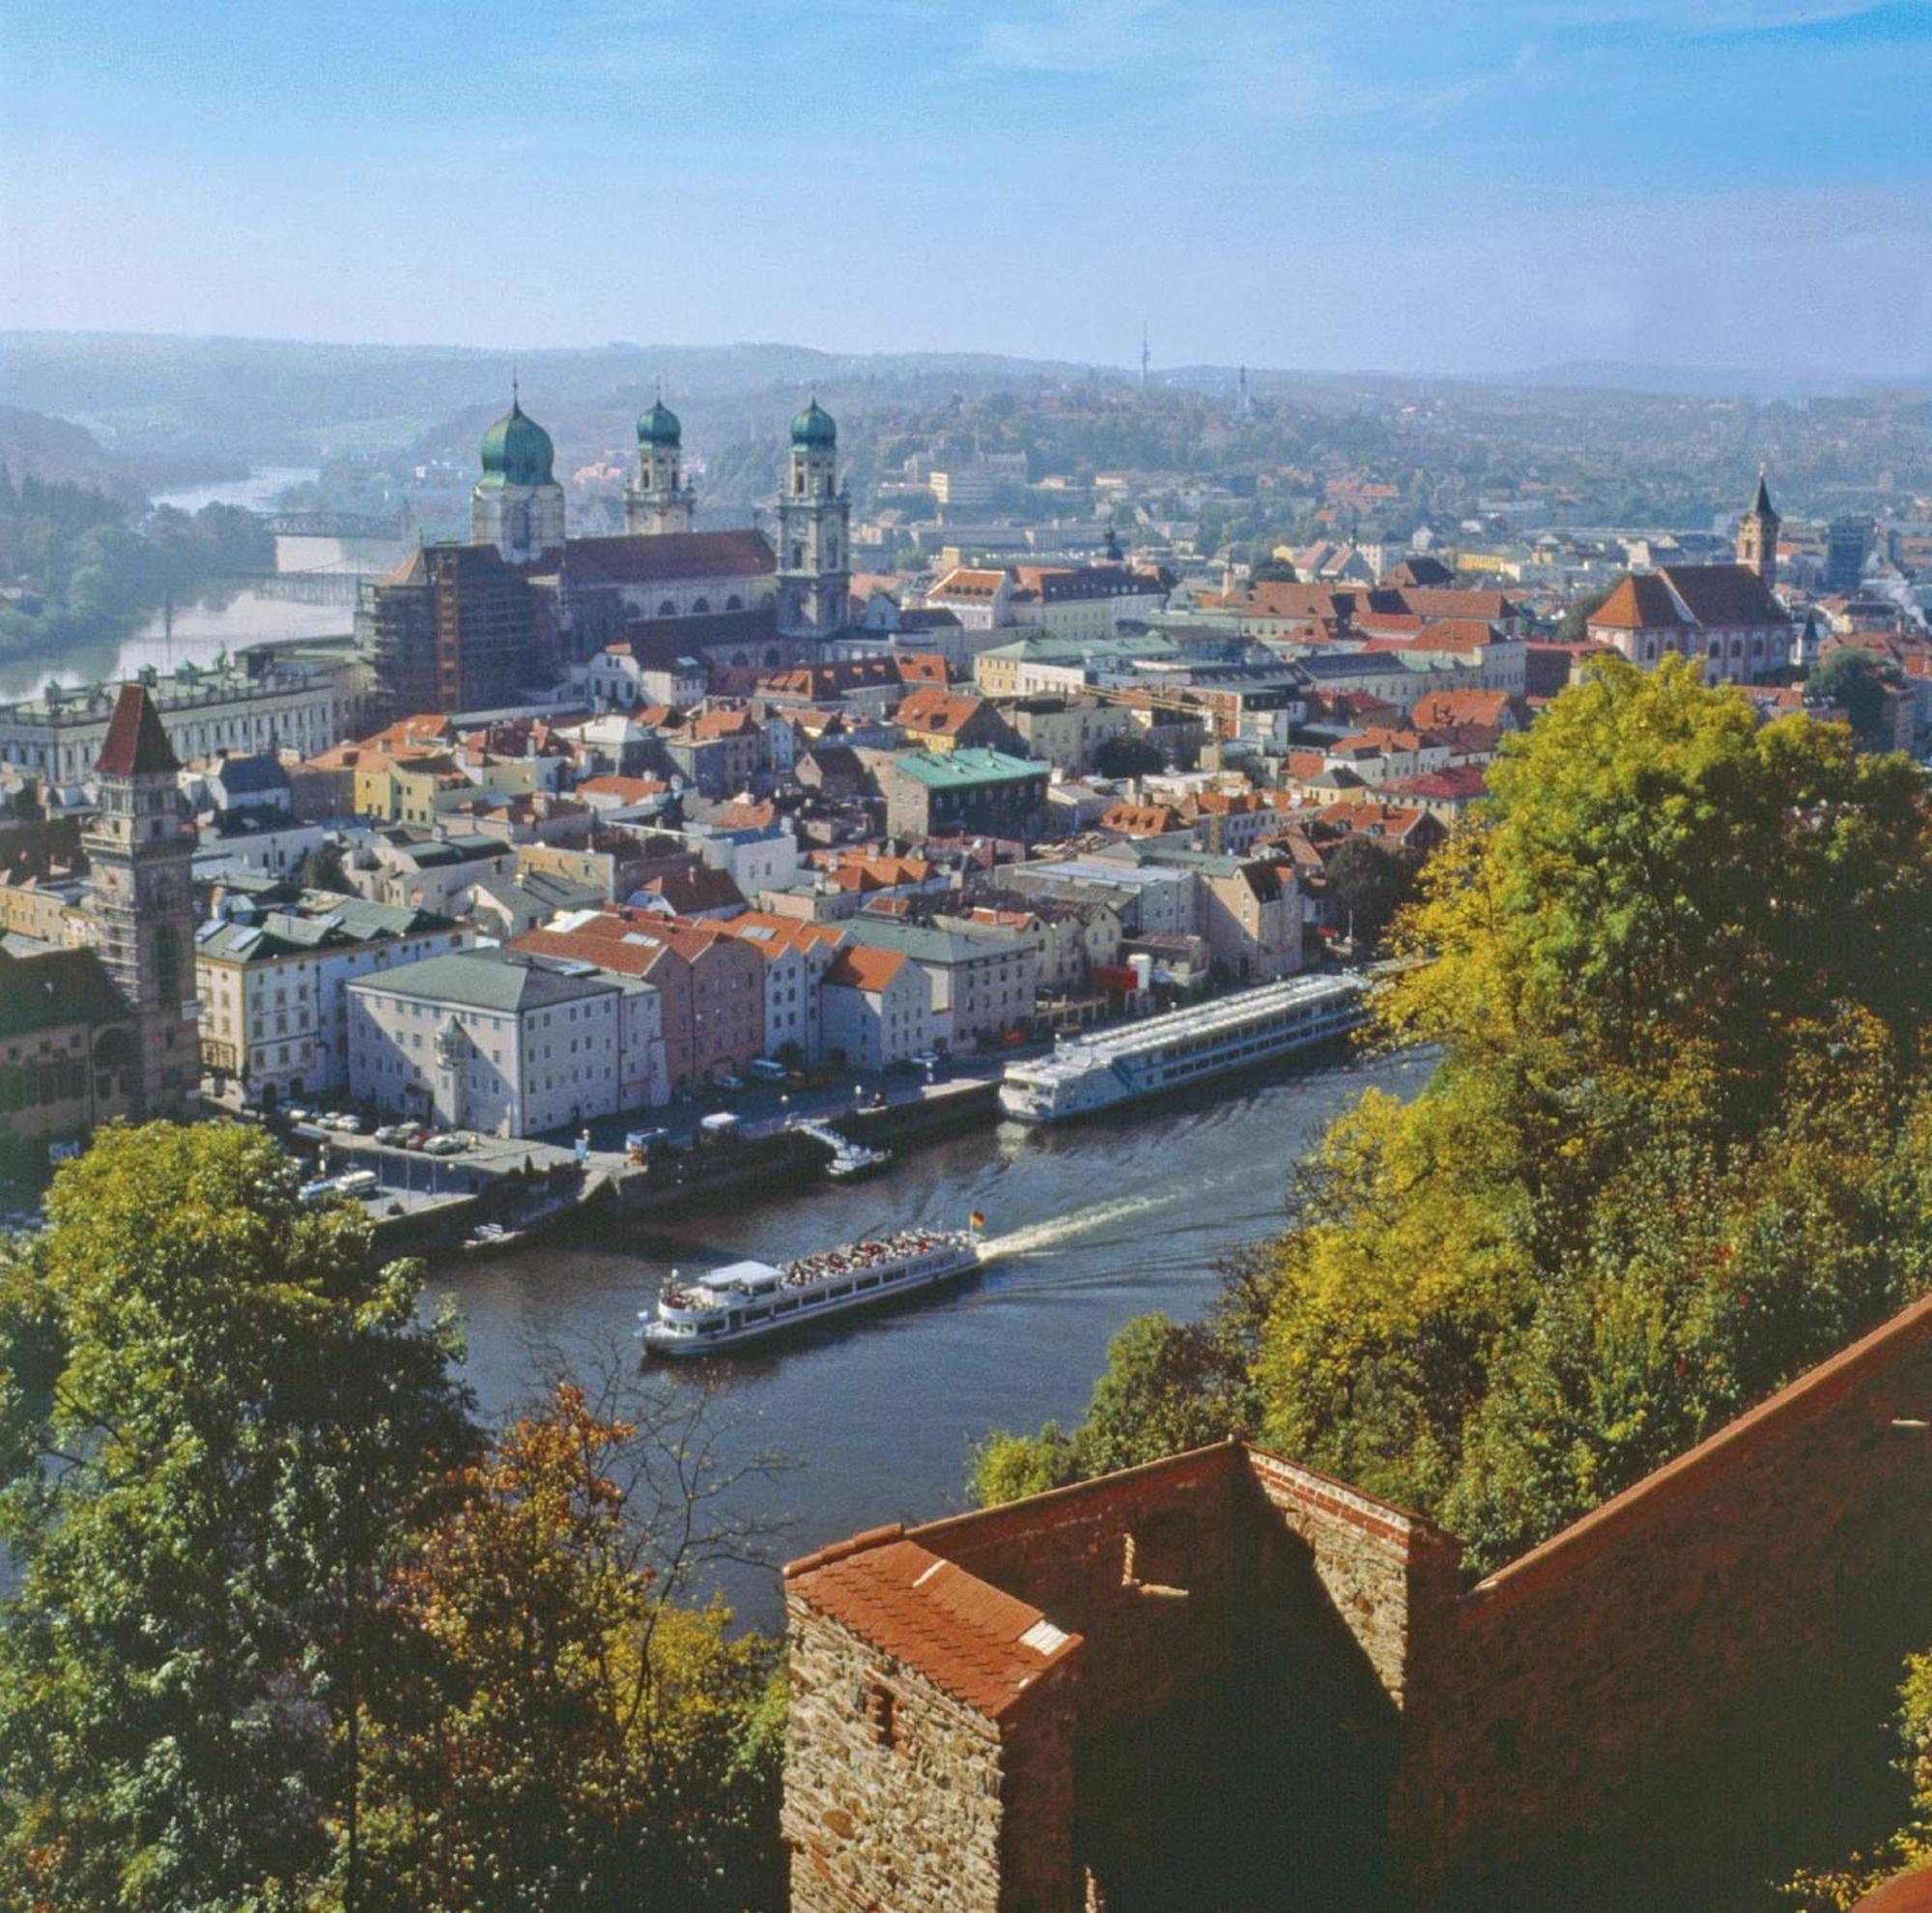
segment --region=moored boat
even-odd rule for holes
[[[655,1310],[640,1310],[638,1335],[647,1353],[676,1356],[704,1355],[744,1345],[810,1322],[879,1304],[891,1298],[930,1289],[972,1273],[981,1266],[978,1217],[971,1230],[906,1229],[777,1266],[750,1260],[730,1264],[696,1281],[684,1281],[674,1270],[661,1292]]]

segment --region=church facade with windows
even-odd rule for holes
[[[1776,594],[1779,518],[1771,502],[1765,477],[1761,473],[1755,497],[1741,522],[1733,563],[1661,567],[1653,571],[1627,573],[1585,624],[1589,640],[1611,647],[1639,668],[1653,670],[1665,656],[1685,656],[1697,664],[1707,684],[1758,682],[1780,677],[1794,662],[1799,629]]]

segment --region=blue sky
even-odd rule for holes
[[[313,0],[303,9],[226,0],[0,0],[0,326],[209,331],[351,340],[505,345],[784,339],[838,349],[977,349],[1127,362],[1147,318],[1156,360],[1485,372],[1580,357],[1887,372],[1932,370],[1932,0]]]

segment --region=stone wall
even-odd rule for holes
[[[1004,1763],[998,1729],[990,1720],[954,1700],[903,1663],[888,1658],[793,1595],[788,1599],[790,1704],[782,1831],[791,1851],[793,1913],[855,1913],[873,1908],[931,1908],[936,1913],[992,1913],[1003,1905],[1000,1881]],[[891,1744],[881,1732],[870,1699],[880,1689],[892,1698]]]
[[[1394,1819],[1414,1878],[1458,1904],[1764,1904],[1752,1885],[1839,1853],[1859,1804],[1899,1799],[1887,1729],[1904,1655],[1932,1638],[1932,1301],[1930,1298],[1465,1594],[1450,1613],[1445,1637],[1410,1696]]]

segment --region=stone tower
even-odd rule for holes
[[[681,425],[678,417],[664,405],[661,394],[638,421],[639,453],[633,476],[625,491],[625,527],[628,533],[648,535],[688,532],[694,528],[695,493],[684,481],[681,467]]]
[[[1754,571],[1768,588],[1775,588],[1776,572],[1776,544],[1781,521],[1771,503],[1764,471],[1761,467],[1756,492],[1750,507],[1741,522],[1736,544],[1737,561]]]
[[[790,455],[778,509],[778,615],[780,630],[787,636],[827,636],[843,627],[848,618],[850,498],[838,484],[836,470],[836,425],[814,399],[792,420]]]
[[[471,542],[494,544],[504,560],[523,564],[562,549],[565,535],[565,508],[562,489],[553,476],[554,447],[548,432],[523,413],[513,387],[513,408],[488,429],[481,445],[482,474],[471,494]]]
[[[194,980],[195,928],[191,877],[194,838],[185,827],[177,780],[178,762],[145,684],[123,685],[98,759],[99,810],[83,836],[93,885],[91,907],[100,962],[131,1009],[138,1028],[139,1109],[149,1117],[182,1114],[197,1104],[200,1073]]]

